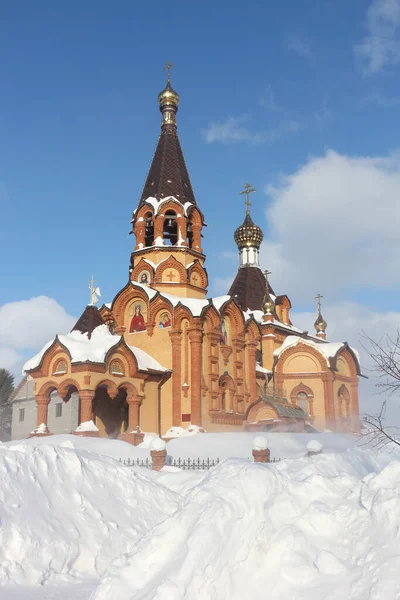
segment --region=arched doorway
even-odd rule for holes
[[[121,389],[117,393],[115,397],[111,398],[108,392],[106,385],[100,385],[97,389],[93,401],[93,411],[95,424],[99,430],[100,436],[115,439],[122,433],[126,431],[128,427],[128,405],[126,401],[126,391]]]

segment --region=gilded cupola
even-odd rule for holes
[[[317,301],[318,313],[317,318],[314,324],[317,333],[317,337],[320,337],[321,339],[325,339],[326,337],[327,322],[324,319],[321,312],[321,298],[324,297],[320,294],[319,293],[316,297]]]

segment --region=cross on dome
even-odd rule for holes
[[[170,83],[170,79],[171,75],[170,71],[173,66],[174,68],[174,64],[169,61],[168,61],[165,67],[164,68],[167,72],[167,83]]]
[[[250,193],[256,192],[256,188],[251,188],[251,183],[250,185],[247,181],[244,187],[245,189],[238,194],[241,195],[246,195],[245,205],[246,207],[246,214],[250,214],[250,210],[251,202],[250,203],[249,197]]]
[[[318,293],[316,297],[315,298],[317,301],[318,312],[321,312],[321,298],[323,298],[323,295],[322,295]]]

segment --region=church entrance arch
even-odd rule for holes
[[[110,397],[106,385],[100,385],[96,390],[93,402],[93,409],[95,424],[99,430],[100,436],[116,439],[118,435],[125,432],[128,427],[128,405],[126,401],[126,390],[118,390],[117,395],[113,398]]]

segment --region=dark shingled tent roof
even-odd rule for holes
[[[234,297],[243,311],[250,310],[263,310],[263,302],[266,292],[266,280],[260,268],[247,266],[239,268],[238,272],[234,280],[228,293],[229,295]],[[269,284],[269,293],[274,295],[274,292]]]
[[[147,177],[143,190],[139,204],[138,209],[143,205],[148,197],[154,197],[159,201],[169,196],[174,196],[180,203],[190,202],[196,206],[196,202],[185,161],[176,128],[168,127],[163,127],[158,142]]]
[[[74,326],[71,331],[79,331],[82,333],[87,333],[89,339],[90,339],[94,329],[99,326],[105,324],[105,323],[99,311],[96,306],[92,305],[88,305]]]

